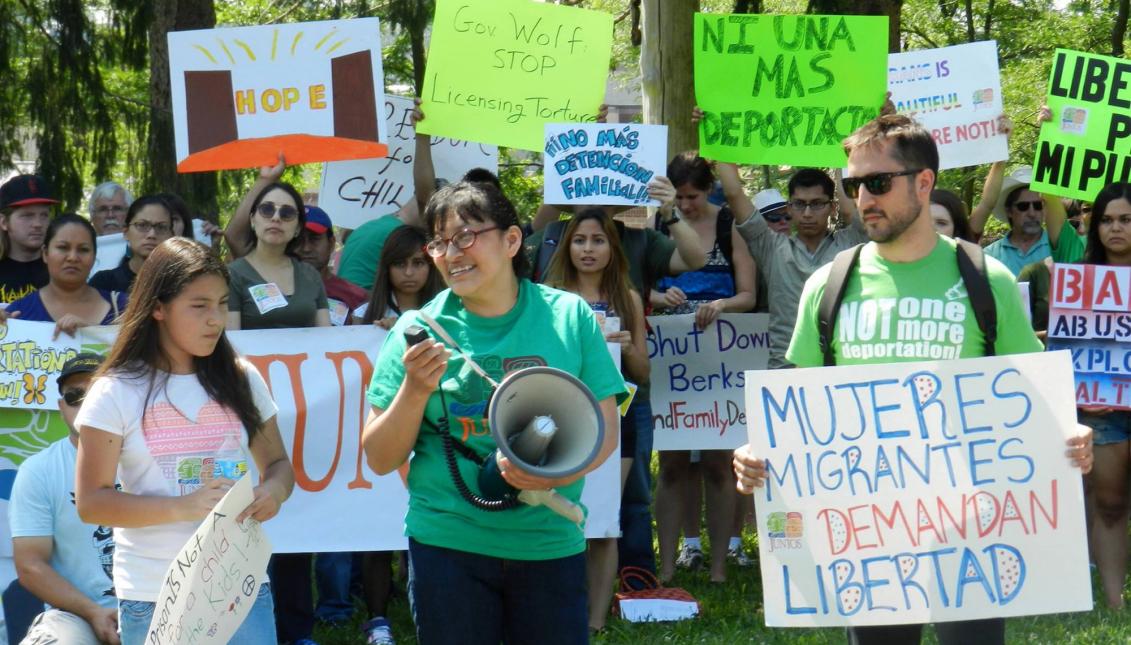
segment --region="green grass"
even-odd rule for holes
[[[757,568],[743,569],[731,567],[726,585],[714,585],[708,581],[706,571],[695,573],[680,571],[672,585],[685,588],[701,602],[702,613],[697,619],[676,623],[634,624],[610,618],[607,630],[593,639],[594,644],[613,645],[719,644],[752,643],[815,645],[828,643],[843,644],[846,640],[842,629],[773,629],[765,627],[761,604],[761,583]],[[1091,612],[1016,618],[1007,620],[1007,643],[1107,645],[1131,642],[1131,609],[1117,612],[1098,607]],[[402,587],[389,608],[398,645],[415,645],[417,641]],[[336,628],[318,627],[314,637],[322,645],[351,645],[363,643],[360,628],[363,619],[359,615],[350,626]],[[923,643],[937,643],[932,630],[926,629]],[[1093,580],[1093,596],[1099,598],[1098,580]]]

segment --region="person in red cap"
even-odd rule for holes
[[[349,324],[351,312],[368,301],[368,293],[363,289],[333,274],[329,268],[329,261],[335,249],[336,241],[331,219],[324,210],[316,206],[306,206],[306,220],[295,251],[298,258],[318,271],[322,277],[327,296],[332,325],[339,326]]]
[[[0,304],[5,305],[18,299],[47,284],[49,277],[42,255],[44,236],[53,213],[53,206],[60,202],[52,196],[50,185],[41,176],[25,174],[14,177],[0,186],[0,230],[3,234],[0,256]]]

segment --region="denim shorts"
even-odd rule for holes
[[[1091,414],[1081,411],[1079,415],[1079,422],[1093,429],[1093,441],[1095,445],[1105,445],[1128,441],[1131,437],[1131,412],[1119,410],[1100,415]]]
[[[274,617],[274,610],[270,586],[267,582],[260,586],[256,600],[244,621],[229,642],[244,645],[277,645]],[[152,602],[121,599],[119,603],[119,628],[122,645],[144,645],[153,616],[156,603]]]

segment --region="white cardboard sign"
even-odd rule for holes
[[[647,185],[654,177],[666,175],[667,157],[667,125],[653,125],[588,123],[545,124],[544,169],[544,202],[548,204],[635,205],[660,205],[657,201],[648,198]]]
[[[1008,159],[1008,137],[997,130],[997,120],[1003,111],[996,41],[983,41],[941,48],[889,54],[888,89],[898,112],[910,116],[930,130],[939,148],[941,169],[975,165]]]
[[[1081,473],[1065,458],[1066,440],[1077,433],[1071,364],[1067,352],[1050,352],[961,360],[748,372],[746,390],[750,443],[754,453],[767,461],[767,485],[755,493],[766,623],[771,626],[817,626],[922,623],[1091,610],[1092,602]]]

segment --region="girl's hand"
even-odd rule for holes
[[[446,369],[450,353],[443,344],[430,339],[406,348],[403,359],[405,370],[405,377],[404,386],[421,393],[429,394],[437,388],[440,380]]]
[[[746,444],[734,451],[732,464],[736,477],[736,489],[743,494],[752,494],[755,488],[761,488],[764,484],[766,476],[765,461],[754,457],[750,445]]]
[[[1007,114],[1003,113],[998,117],[997,124],[997,128],[999,132],[1009,137],[1012,135],[1014,127],[1012,120]]]
[[[196,521],[204,519],[219,502],[235,482],[227,478],[216,478],[208,481],[200,488],[190,494],[175,498],[181,506],[179,516],[185,521]]]
[[[249,517],[260,522],[264,522],[274,517],[279,512],[281,505],[281,501],[268,489],[266,485],[262,484],[254,488],[254,497],[253,501],[236,519],[237,523],[242,523]]]
[[[413,100],[413,108],[410,115],[410,120],[415,130],[416,124],[425,119],[425,116],[420,108],[422,101],[421,97],[415,97]]]
[[[1094,459],[1092,429],[1082,424],[1078,424],[1079,434],[1075,437],[1070,438],[1067,442],[1069,449],[1065,453],[1072,461],[1073,465],[1080,468],[1081,472],[1086,475],[1091,471],[1094,464]]]
[[[52,339],[57,339],[61,333],[65,333],[70,336],[74,337],[78,328],[85,325],[84,321],[78,317],[72,314],[64,314],[56,323]]]
[[[880,111],[880,116],[893,115],[897,113],[896,107],[892,99],[892,92],[886,92],[884,101],[881,106]]]
[[[1037,124],[1039,128],[1044,122],[1053,121],[1053,115],[1051,109],[1046,105],[1042,105],[1038,112],[1037,117]]]
[[[673,286],[662,292],[662,302],[664,307],[669,308],[675,308],[687,302],[686,294],[678,287]]]
[[[1106,415],[1112,412],[1113,408],[1109,406],[1095,405],[1084,405],[1082,406],[1077,406],[1079,410],[1083,411],[1091,415],[1100,416]]]
[[[619,343],[622,353],[628,353],[632,348],[632,335],[630,331],[619,331],[615,332],[610,332],[605,334],[606,341],[612,343]]]
[[[564,478],[552,479],[531,475],[516,465],[511,463],[501,452],[496,452],[496,460],[504,480],[513,487],[520,490],[546,490],[568,485],[582,476],[578,475]]]
[[[724,306],[721,300],[714,301],[702,304],[697,308],[695,319],[696,326],[700,329],[704,329],[717,319],[724,309]]]
[[[697,105],[695,105],[692,110],[691,121],[693,125],[698,125],[700,121],[702,121],[705,116],[705,112]]]
[[[650,199],[660,202],[659,210],[664,211],[665,215],[672,209],[676,195],[676,191],[670,180],[665,176],[656,176],[648,183],[648,191]]]
[[[598,112],[595,118],[595,123],[606,123],[609,111],[609,107],[607,103],[603,103],[598,107]]]
[[[8,318],[18,318],[21,312],[17,311],[14,311],[6,309],[0,309],[0,325],[4,324]]]
[[[282,152],[279,152],[277,157],[278,161],[274,166],[261,166],[259,175],[260,179],[269,182],[275,182],[280,179],[286,167],[284,156]]]
[[[374,321],[373,324],[386,330],[390,330],[395,324],[398,318],[397,316],[390,316],[385,318],[379,319]]]

